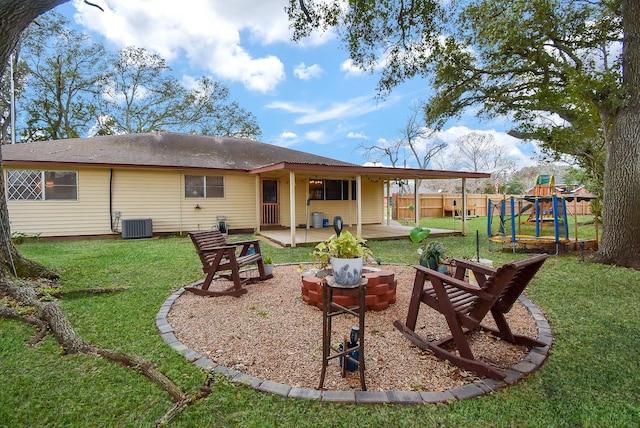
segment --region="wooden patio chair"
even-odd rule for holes
[[[233,296],[238,297],[248,291],[243,285],[250,282],[265,280],[274,277],[265,273],[264,264],[260,248],[259,240],[255,240],[236,242],[228,242],[222,233],[216,230],[188,232],[201,261],[203,271],[206,275],[202,281],[184,288],[189,291],[200,295],[213,296]],[[233,281],[232,285],[220,291],[210,290],[211,283],[217,276]],[[258,277],[251,277],[246,270],[242,272],[246,276],[241,276],[241,268],[250,265],[257,265]]]
[[[505,375],[503,371],[484,362],[475,359],[465,334],[478,329],[483,329],[508,342],[529,347],[544,346],[543,342],[524,336],[513,334],[505,317],[548,256],[542,253],[524,260],[506,264],[497,269],[462,259],[455,259],[456,269],[453,277],[438,272],[421,266],[415,266],[416,274],[406,322],[395,321],[394,326],[421,349],[433,351],[437,357],[448,360],[459,367],[493,379],[504,379]],[[451,335],[438,340],[430,341],[422,337],[415,331],[418,314],[422,302],[445,316]],[[490,311],[498,329],[489,328],[480,323]],[[477,280],[477,286],[463,280],[466,268],[472,270]],[[454,344],[457,352],[448,350],[444,346]]]

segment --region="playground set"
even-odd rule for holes
[[[597,197],[586,195],[563,194],[557,195],[554,175],[538,175],[536,179],[533,194],[520,197],[504,197],[500,199],[488,199],[488,217],[487,232],[490,243],[498,243],[504,248],[510,246],[514,251],[518,249],[555,247],[556,255],[561,249],[575,249],[596,248],[598,240],[597,220],[595,224],[596,228],[596,236],[594,240],[579,240],[578,233],[577,203],[586,200],[592,200]],[[572,201],[574,207],[573,212],[575,229],[573,242],[569,235],[568,210]],[[522,233],[523,224],[527,225],[529,230],[535,225],[535,234]],[[498,218],[499,222],[495,221],[494,217]]]

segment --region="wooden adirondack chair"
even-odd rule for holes
[[[544,254],[531,257],[525,260],[506,264],[497,269],[465,260],[455,259],[456,271],[453,278],[422,266],[415,266],[416,274],[406,322],[395,321],[393,325],[421,349],[433,351],[437,357],[448,360],[460,368],[472,371],[480,375],[501,380],[506,376],[503,371],[486,363],[475,359],[466,337],[466,333],[479,329],[484,329],[508,342],[530,347],[537,346],[545,346],[543,342],[524,336],[513,334],[504,316],[509,311],[548,256]],[[429,341],[414,332],[421,303],[425,303],[443,315],[448,325],[451,335],[436,341]],[[491,329],[481,324],[484,318],[490,311],[499,329]],[[477,286],[463,281],[466,268],[472,270],[478,282]],[[445,349],[452,341],[458,353]]]
[[[221,296],[226,295],[238,297],[248,291],[243,285],[246,283],[265,280],[273,277],[273,275],[266,275],[259,242],[255,240],[229,243],[224,236],[217,230],[188,232],[199,256],[205,276],[203,281],[184,288],[189,291],[197,294],[209,296]],[[219,291],[209,289],[213,280],[217,276],[234,281],[232,285],[223,290]],[[241,267],[257,264],[258,277],[241,276]]]

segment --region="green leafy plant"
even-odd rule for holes
[[[436,241],[426,241],[430,233],[430,229],[418,226],[416,226],[411,230],[409,235],[412,242],[419,244],[418,253],[420,262],[423,266],[427,266],[436,269],[438,265],[442,262],[445,256],[448,252],[448,250],[443,243]],[[430,258],[433,262],[429,263]]]
[[[409,236],[412,242],[419,245],[418,252],[420,260],[422,260],[422,255],[425,251],[428,243],[427,238],[431,232],[430,229],[418,226],[415,226],[410,232]]]
[[[327,266],[331,258],[343,258],[343,259],[369,256],[373,256],[365,240],[352,234],[348,231],[343,231],[339,236],[333,235],[329,238],[317,244],[314,249],[313,256],[315,260],[323,267]]]
[[[427,228],[416,226],[411,230],[409,236],[413,243],[419,244],[423,247],[426,246],[426,239],[429,235],[431,231]]]
[[[443,243],[436,241],[432,241],[427,244],[424,249],[420,255],[421,264],[425,265],[433,269],[437,269],[438,265],[441,264],[445,256],[448,252],[448,250]]]
[[[273,261],[271,256],[263,254],[263,260],[264,264],[270,265],[268,264],[273,264]]]

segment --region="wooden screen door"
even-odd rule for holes
[[[262,179],[262,196],[261,225],[265,226],[274,225],[280,225],[279,189],[278,180],[270,179]]]

